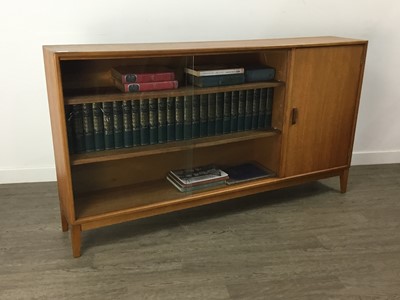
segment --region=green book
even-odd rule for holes
[[[122,101],[114,101],[113,104],[113,111],[114,131],[114,145],[116,149],[125,147],[124,146],[123,135],[123,116],[122,105]]]
[[[167,98],[158,98],[158,143],[163,143],[167,142]]]
[[[253,98],[252,121],[252,125],[251,129],[255,130],[256,129],[258,128],[259,109],[260,103],[260,89],[254,89],[253,92]]]
[[[253,105],[254,90],[246,90],[246,95],[245,114],[245,124],[244,128],[245,130],[249,130],[252,129]]]
[[[267,91],[266,111],[266,117],[265,128],[272,128],[272,117],[273,103],[273,99],[274,89],[272,88],[268,88]]]
[[[143,145],[148,145],[150,142],[150,130],[149,125],[150,127],[149,120],[149,99],[140,99],[140,144]]]
[[[124,146],[125,148],[132,147],[133,145],[133,141],[132,120],[132,108],[131,101],[127,100],[129,101],[122,101],[123,122],[123,136]]]
[[[65,108],[65,116],[67,133],[68,145],[69,153],[73,154],[74,152],[74,143],[73,138],[74,140],[73,127],[73,110],[71,105],[67,105],[63,108]]]
[[[85,147],[85,139],[84,134],[83,121],[82,104],[76,104],[78,105],[73,105],[73,121],[72,126],[73,130],[74,142],[74,152],[76,153],[80,153],[85,152],[86,148]]]
[[[208,134],[208,94],[204,94],[200,95],[200,137],[206,137]]]
[[[185,96],[184,97],[184,117],[183,121],[184,125],[184,130],[183,134],[184,140],[188,140],[192,138],[192,106],[193,98],[191,95],[187,95]]]
[[[192,98],[192,138],[199,138],[200,136],[200,96],[198,95],[194,95]]]
[[[240,92],[239,90],[238,109],[238,131],[243,131],[245,126],[245,120],[246,102],[246,92],[245,90],[241,90]]]
[[[237,132],[238,130],[238,115],[239,97],[239,91],[233,91],[232,93],[231,112],[231,132]]]
[[[94,137],[93,117],[92,104],[90,103],[85,103],[83,104],[82,105],[83,127],[85,143],[85,151],[87,152],[91,152],[95,150]]]
[[[173,141],[175,141],[175,97],[168,97],[167,102],[167,140],[168,142]]]
[[[215,134],[218,135],[222,134],[223,132],[223,120],[224,114],[223,116],[224,100],[224,93],[217,93],[216,96],[216,105],[215,124],[216,124],[215,129]]]
[[[216,123],[215,125],[216,111],[216,94],[214,93],[210,94],[208,94],[208,124],[207,135],[209,136],[213,136],[215,135]]]
[[[141,140],[140,133],[141,129],[140,116],[140,101],[138,100],[133,100],[131,101],[132,125],[132,134],[133,146],[137,146],[141,145]]]
[[[158,142],[158,98],[152,98],[150,99],[149,100],[149,140],[150,144],[157,144]]]
[[[258,128],[265,128],[266,124],[266,119],[265,121],[266,115],[266,111],[267,93],[267,88],[262,88],[260,91],[260,100],[259,109],[258,124]]]
[[[232,92],[224,92],[224,97],[223,116],[223,134],[226,134],[231,132],[231,117],[232,97]]]
[[[199,87],[209,87],[222,86],[240,84],[244,83],[245,79],[244,74],[229,74],[225,75],[205,76],[197,77],[199,76],[188,75],[188,77],[189,83]]]
[[[103,102],[103,114],[104,134],[104,139],[105,149],[107,150],[114,149],[114,134],[113,127],[114,129],[113,110],[113,103],[111,102]]]
[[[182,96],[178,96],[177,98],[176,96],[175,109],[175,137],[176,141],[183,140],[184,126],[184,97]]]
[[[103,119],[102,104],[100,103],[93,103],[92,105],[93,117],[94,137],[94,141],[95,149],[96,151],[100,151],[105,150],[104,139],[104,128]]]

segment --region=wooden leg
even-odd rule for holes
[[[76,257],[74,258],[80,257],[81,253],[80,254],[81,246],[81,226],[79,225],[72,225],[71,228],[71,238],[73,257]]]
[[[67,220],[64,215],[62,211],[61,212],[61,220],[62,230],[63,232],[67,232],[68,231],[69,227]]]
[[[347,190],[348,179],[349,173],[349,169],[345,169],[340,176],[340,189],[341,193],[345,193]]]

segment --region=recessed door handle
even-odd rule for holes
[[[297,108],[293,108],[292,110],[291,117],[291,124],[294,125],[297,123],[298,115],[298,110]]]

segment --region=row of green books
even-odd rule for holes
[[[197,95],[191,95],[161,98],[154,98],[135,100],[103,102],[69,105],[65,106],[69,147],[70,153],[79,153],[133,147],[212,136],[247,130],[267,129],[271,127],[272,116],[273,88],[264,88]]]

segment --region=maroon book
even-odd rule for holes
[[[171,81],[175,80],[175,73],[170,70],[162,69],[162,70],[149,67],[140,67],[140,68],[133,66],[119,66],[111,69],[112,76],[116,79],[122,83],[137,83],[154,82],[158,82]]]
[[[167,81],[153,82],[137,83],[120,83],[119,81],[115,80],[114,79],[114,83],[117,88],[124,92],[141,92],[146,91],[165,90],[174,89],[178,88],[178,82],[177,80]]]

